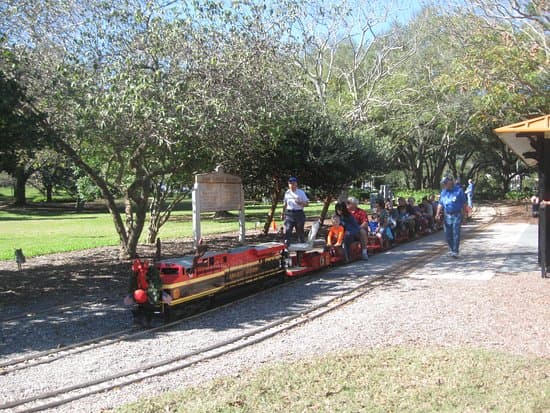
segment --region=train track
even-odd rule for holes
[[[43,364],[51,363],[60,359],[81,353],[94,350],[126,340],[130,340],[168,330],[185,322],[188,322],[195,318],[202,317],[213,311],[219,311],[224,308],[242,303],[247,300],[252,299],[263,293],[267,293],[267,291],[260,291],[259,293],[248,295],[244,297],[199,313],[151,328],[144,329],[140,327],[134,327],[121,330],[87,340],[78,342],[65,346],[27,355],[22,357],[13,359],[0,363],[0,375],[11,373]],[[292,280],[288,282],[293,282],[296,280]]]
[[[346,305],[364,296],[377,287],[392,283],[397,279],[405,277],[414,271],[438,257],[447,249],[446,245],[440,245],[421,255],[399,263],[399,275],[394,275],[392,271],[369,278],[357,284],[352,288],[318,304],[296,313],[283,317],[259,327],[234,336],[230,338],[196,350],[186,352],[135,368],[122,371],[118,373],[64,387],[54,390],[1,404],[0,409],[14,409],[18,411],[33,412],[58,407],[79,399],[125,386],[147,379],[169,374],[175,371],[187,368],[201,362],[212,360],[261,342],[309,322]],[[464,239],[469,238],[501,218],[501,211],[496,207],[492,220],[464,232]],[[183,319],[154,329],[138,332],[134,335],[150,334],[155,331],[163,330],[189,320]],[[116,341],[126,340],[130,336],[118,337]],[[96,344],[103,346],[114,343],[115,339],[111,343],[104,342]],[[257,294],[244,298],[243,300],[253,299]],[[87,351],[84,345],[78,352]],[[227,306],[236,304],[240,301],[227,304]],[[204,316],[204,312],[193,317]],[[220,310],[216,308],[207,312]],[[263,290],[260,294],[267,293]]]

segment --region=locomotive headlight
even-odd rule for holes
[[[179,288],[176,288],[172,290],[172,294],[171,294],[173,299],[177,299],[181,296]]]

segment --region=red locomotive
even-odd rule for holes
[[[145,316],[148,320],[154,314],[161,314],[167,318],[174,312],[173,310],[182,304],[205,297],[210,297],[220,292],[240,285],[267,278],[284,275],[284,259],[285,245],[280,243],[272,242],[252,246],[240,247],[221,252],[208,252],[201,255],[187,256],[162,260],[151,266],[147,263],[136,259],[133,266],[134,281],[133,300],[137,305],[135,313],[139,316]]]

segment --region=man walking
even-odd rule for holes
[[[449,254],[454,258],[458,258],[459,250],[461,223],[462,225],[462,213],[464,205],[466,201],[466,197],[460,185],[457,185],[452,177],[446,177],[440,182],[444,186],[441,192],[436,214],[437,219],[440,219],[444,213],[444,229],[447,243],[449,247]]]
[[[475,185],[472,179],[469,179],[467,188],[465,192],[467,197],[467,203],[469,208],[473,208],[473,201],[474,191]]]
[[[467,199],[467,219],[470,218],[472,212],[473,206],[473,201],[474,191],[475,185],[472,179],[468,179],[468,185],[465,192]]]

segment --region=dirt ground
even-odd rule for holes
[[[130,273],[131,261],[119,259],[119,247],[105,247],[79,251],[54,254],[27,259],[22,271],[18,271],[15,261],[0,261],[0,308],[6,316],[20,311],[34,311],[47,306],[56,305],[82,300],[96,301],[121,299],[126,294]],[[530,208],[525,203],[508,203],[499,204],[501,213],[505,218],[504,222],[527,222],[536,224],[537,220],[531,217]],[[167,241],[162,243],[162,256],[166,258],[192,253],[192,238]],[[210,250],[222,250],[238,245],[237,234],[223,234],[204,238]],[[251,244],[270,241],[281,241],[281,235],[274,233],[264,235],[256,230],[247,232],[247,243]],[[152,259],[155,254],[155,246],[140,245],[138,251],[139,257]]]

